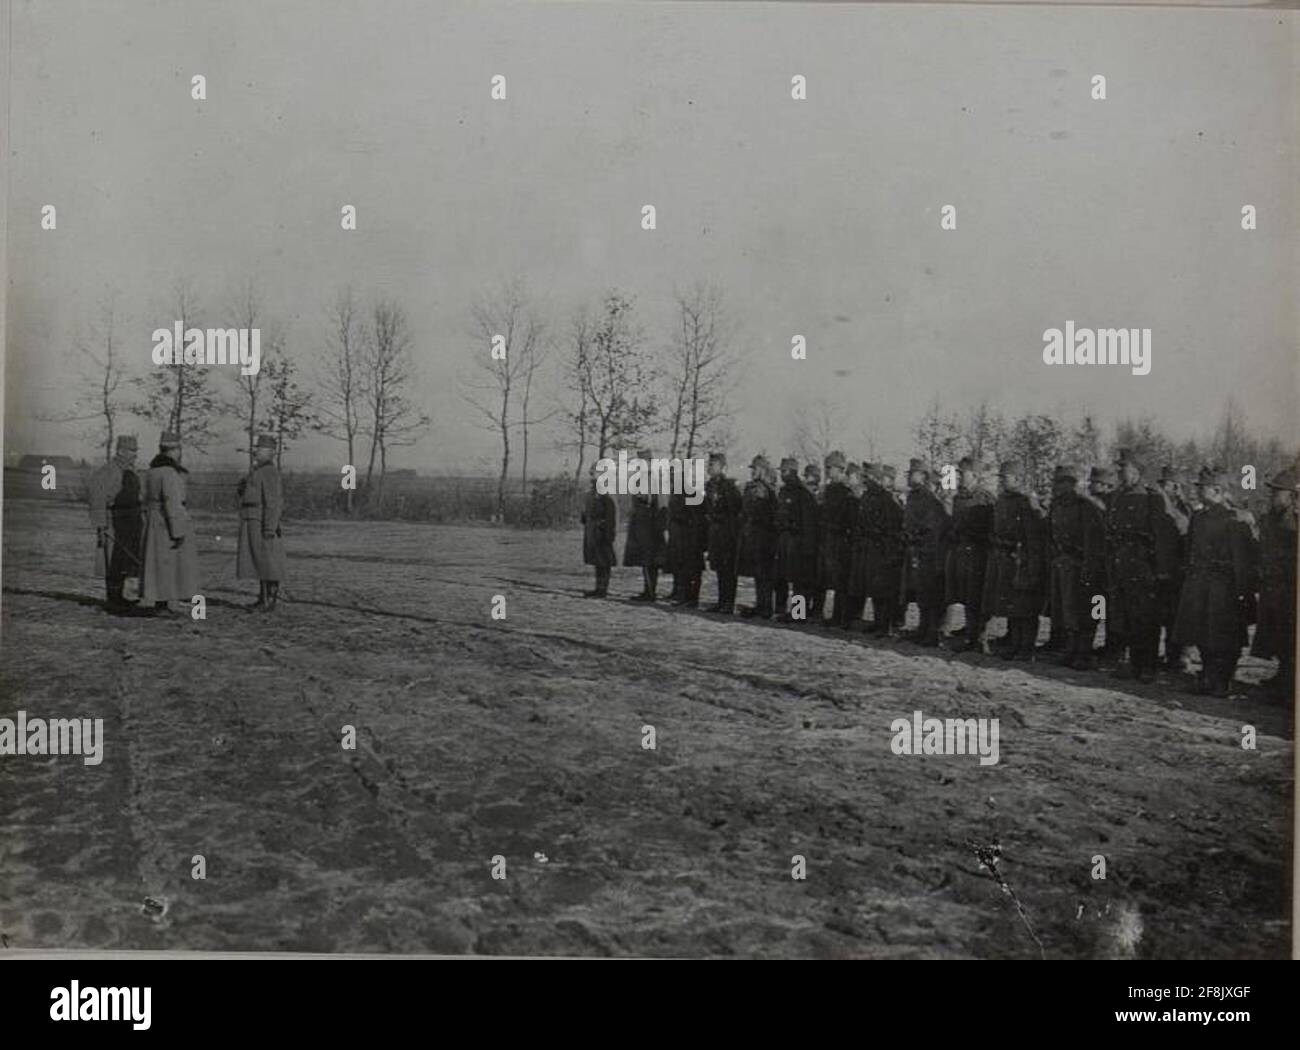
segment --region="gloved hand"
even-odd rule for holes
[[[185,537],[183,536],[172,538],[171,545],[171,550],[179,549],[185,541]]]

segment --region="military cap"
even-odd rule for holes
[[[1077,483],[1079,476],[1079,472],[1073,464],[1063,463],[1057,465],[1054,471],[1053,478],[1053,482],[1067,480]]]
[[[1121,468],[1127,465],[1131,465],[1140,470],[1142,469],[1142,464],[1132,452],[1129,448],[1122,448],[1117,451],[1115,465]]]
[[[820,479],[821,475],[821,468],[815,463],[808,463],[804,469],[804,476]]]
[[[779,470],[783,474],[792,472],[798,474],[798,461],[793,457],[785,457],[781,460]]]
[[[1005,460],[1000,463],[998,469],[998,477],[1018,477],[1022,474],[1019,464],[1012,460]]]
[[[1297,491],[1297,472],[1295,468],[1286,468],[1276,474],[1265,482],[1268,488],[1287,490],[1293,492]]]
[[[855,462],[848,462],[845,469],[847,474],[852,475],[861,475],[863,472],[863,466]]]
[[[847,464],[847,460],[845,455],[842,451],[834,450],[829,453],[825,458],[825,466],[828,471],[833,467],[846,468]]]
[[[930,474],[930,470],[927,464],[921,458],[912,458],[909,462],[908,473],[920,472],[925,474],[928,478]]]
[[[277,445],[276,439],[273,435],[267,434],[262,434],[257,437],[256,444],[257,449],[268,448],[274,450]]]
[[[708,454],[708,462],[718,462],[725,466],[727,462],[727,458],[725,453],[720,451],[713,451]]]
[[[178,433],[173,431],[168,430],[162,432],[160,436],[159,443],[160,447],[174,447],[180,445],[180,438]]]
[[[116,443],[118,451],[138,451],[138,441],[136,436],[128,435],[118,437]]]
[[[892,480],[896,479],[897,473],[896,469],[893,465],[885,464],[879,465],[880,477]]]
[[[1175,482],[1179,480],[1179,476],[1171,464],[1166,464],[1161,470],[1158,480],[1160,482]]]
[[[1115,480],[1115,475],[1113,470],[1106,466],[1100,465],[1096,465],[1091,468],[1089,480],[1092,482],[1100,482],[1108,484],[1114,484]]]
[[[642,449],[637,452],[636,458],[647,461],[653,458],[653,452],[648,449]]]
[[[762,454],[758,454],[753,457],[750,464],[750,469],[761,469],[769,467],[770,465],[766,457]]]
[[[972,470],[979,470],[979,465],[973,457],[969,456],[963,456],[958,462],[957,467],[959,471]]]

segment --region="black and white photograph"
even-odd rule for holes
[[[5,94],[3,485],[0,620],[0,952],[626,959],[1047,960],[1284,960],[1293,958],[1297,493],[1300,486],[1300,167],[1297,163],[1300,27],[1294,3],[1165,5],[353,0],[7,0],[0,8]],[[54,1021],[91,1019],[75,990],[42,1006]],[[1185,1000],[1220,1026],[1251,1004]]]

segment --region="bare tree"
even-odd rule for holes
[[[501,286],[492,298],[478,301],[471,309],[471,331],[476,347],[472,353],[472,372],[461,379],[464,400],[478,411],[482,425],[499,435],[501,447],[497,493],[497,516],[504,520],[506,488],[511,456],[511,430],[521,426],[526,458],[528,426],[528,405],[534,375],[544,353],[543,326],[531,305],[522,281],[516,280]],[[523,418],[516,420],[512,397],[519,397]]]
[[[356,442],[362,429],[362,416],[365,400],[363,360],[365,356],[367,332],[351,287],[339,291],[329,309],[328,318],[330,355],[326,371],[319,383],[321,398],[317,408],[315,428],[347,445],[347,465],[356,466]],[[348,512],[353,511],[353,493],[350,488],[346,493]]]
[[[265,334],[268,338],[263,341],[263,366],[254,374],[244,376],[242,368],[234,374],[237,391],[235,403],[230,407],[243,418],[247,447],[248,466],[251,470],[255,460],[255,446],[259,413],[259,403],[266,374],[265,361],[276,353],[281,336],[268,330]],[[250,277],[231,300],[230,313],[238,322],[238,327],[251,330],[260,326],[262,319],[262,300],[255,281]]]
[[[124,382],[128,381],[125,367],[115,339],[116,319],[116,294],[110,290],[101,301],[95,320],[87,323],[69,351],[69,370],[76,378],[71,411],[65,414],[42,414],[38,417],[49,422],[86,424],[81,433],[98,444],[102,438],[105,462],[111,460],[118,419],[128,409],[122,402],[120,393]]]
[[[377,502],[382,503],[388,451],[394,447],[413,444],[419,432],[430,424],[429,415],[419,412],[409,401],[406,390],[413,376],[410,351],[411,336],[403,307],[393,301],[380,299],[370,309],[370,330],[363,357],[364,386],[370,447],[365,489],[369,493],[377,452],[380,465],[380,481]]]
[[[572,350],[562,369],[562,378],[568,407],[565,412],[572,437],[560,443],[562,448],[571,445],[576,450],[575,486],[581,486],[587,448],[589,444],[591,403],[588,393],[591,349],[594,324],[585,307],[575,312],[571,325],[570,339]]]
[[[600,459],[609,451],[637,443],[651,430],[659,408],[652,389],[654,369],[645,350],[643,334],[633,319],[633,299],[614,291],[606,296],[596,317],[582,316],[574,328],[577,365],[581,370],[580,380],[585,394],[587,434]]]
[[[956,418],[943,412],[937,396],[914,428],[914,438],[917,446],[924,454],[932,470],[937,470],[942,465],[955,462],[960,439],[960,429]]]
[[[213,423],[218,403],[209,382],[211,372],[204,364],[188,364],[183,361],[182,347],[175,347],[175,363],[151,369],[141,384],[145,392],[145,402],[135,410],[141,414],[152,418],[161,426],[178,434],[185,445],[201,452],[213,437]],[[197,296],[190,281],[180,278],[174,286],[172,296],[172,314],[181,324],[182,335],[190,329],[201,327],[200,309]]]
[[[797,413],[791,434],[791,443],[795,455],[805,462],[812,462],[820,465],[833,447],[842,428],[843,411],[840,405],[822,397],[814,401],[811,408]]]
[[[316,423],[311,394],[305,391],[298,385],[298,367],[281,342],[277,342],[273,354],[265,359],[263,366],[269,395],[261,425],[276,437],[276,467],[280,467],[286,449],[300,437],[303,431]]]
[[[697,443],[717,426],[724,424],[729,417],[728,398],[731,391],[730,375],[733,359],[726,349],[726,324],[723,314],[721,292],[715,287],[700,283],[685,292],[677,291],[678,325],[670,346],[668,368],[665,373],[670,436],[670,455],[676,457],[680,450],[686,458],[693,458]]]

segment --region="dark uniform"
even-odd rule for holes
[[[1173,577],[1177,569],[1177,533],[1160,493],[1140,483],[1126,484],[1121,480],[1121,487],[1113,494],[1106,520],[1109,552],[1108,578],[1111,594],[1108,610],[1108,634],[1112,622],[1128,647],[1132,672],[1146,681],[1154,677],[1160,634],[1159,584]],[[1126,450],[1121,450],[1119,466],[1137,465]]]
[[[1085,668],[1091,665],[1096,622],[1092,617],[1093,599],[1104,580],[1104,511],[1099,503],[1076,491],[1077,475],[1072,467],[1058,466],[1054,479],[1056,488],[1049,513],[1051,619],[1062,637],[1065,651],[1064,666]]]
[[[831,623],[836,626],[848,626],[851,603],[849,599],[849,578],[851,571],[851,540],[857,509],[857,499],[844,481],[828,480],[823,492],[820,505],[818,558],[820,591],[824,595],[827,590],[834,590],[835,600]],[[842,452],[832,451],[825,460],[828,479],[832,469],[843,469],[848,465]]]
[[[1103,527],[1103,533],[1099,540],[1101,547],[1100,563],[1096,565],[1097,576],[1094,580],[1094,596],[1101,595],[1104,600],[1106,631],[1101,656],[1108,660],[1121,658],[1124,649],[1123,640],[1119,635],[1111,609],[1111,595],[1109,587],[1109,568],[1111,557],[1108,534]],[[1087,496],[1101,512],[1104,527],[1113,497],[1115,478],[1112,468],[1098,465],[1091,468]],[[1099,621],[1093,620],[1093,636],[1094,642]]]
[[[951,540],[946,559],[945,576],[945,604],[961,603],[964,609],[966,638],[960,649],[978,647],[984,623],[983,592],[993,520],[994,495],[978,484],[972,488],[960,487],[953,497],[952,509]],[[978,465],[969,457],[964,457],[957,466],[960,472],[977,471]]]
[[[707,526],[707,545],[709,564],[717,576],[718,601],[711,611],[727,614],[734,612],[737,583],[737,560],[742,498],[735,481],[723,474],[708,479],[705,488],[705,502]],[[710,456],[710,462],[720,462],[725,469],[726,458],[716,453]]]
[[[1246,597],[1254,588],[1250,531],[1229,506],[1209,501],[1192,516],[1188,534],[1188,561],[1173,635],[1179,644],[1197,646],[1202,659],[1201,690],[1217,696],[1226,696],[1247,634]],[[1210,469],[1203,470],[1197,484],[1204,487],[1215,486],[1226,493],[1227,481]]]
[[[1178,479],[1172,467],[1168,465],[1162,469],[1158,485],[1158,489],[1163,499],[1166,513],[1173,524],[1176,533],[1174,567],[1169,579],[1160,581],[1157,588],[1161,625],[1164,631],[1165,666],[1171,670],[1182,670],[1181,649],[1174,638],[1173,628],[1177,613],[1183,580],[1182,570],[1185,558],[1185,539],[1188,530],[1191,512],[1176,490]]]
[[[903,623],[899,604],[899,584],[903,561],[903,509],[891,491],[882,484],[885,476],[879,467],[871,467],[865,472],[863,493],[859,500],[851,569],[850,589],[873,602],[873,621],[867,633],[887,635]]]
[[[903,608],[911,601],[917,602],[920,615],[918,628],[912,637],[922,645],[933,646],[938,644],[938,628],[943,609],[945,582],[945,566],[950,518],[942,502],[929,486],[930,472],[921,460],[912,459],[909,468],[909,491],[904,511],[903,525],[904,557],[899,596],[899,601]],[[918,484],[912,484],[912,476],[922,474],[925,480]]]
[[[638,601],[654,601],[657,596],[658,572],[667,564],[665,534],[667,513],[657,494],[634,495],[629,519],[623,559],[623,566],[640,566],[643,574],[643,592],[631,600]],[[641,451],[637,456],[649,463],[651,452]]]
[[[588,597],[607,597],[612,567],[616,564],[614,541],[617,525],[617,507],[612,495],[598,493],[594,483],[587,495],[581,517],[583,527],[583,552],[584,564],[595,566],[595,588],[584,595]]]
[[[994,504],[993,522],[983,604],[986,615],[1006,617],[1008,626],[1006,637],[999,651],[1005,659],[1032,659],[1036,642],[1039,612],[1044,601],[1045,527],[1041,514],[1024,492],[1003,490]],[[1004,463],[1000,471],[1000,478],[1019,476],[1014,464]]]
[[[125,579],[129,576],[139,577],[141,573],[144,518],[140,478],[131,465],[139,446],[135,437],[124,436],[117,439],[116,458],[93,471],[88,483],[88,498],[91,521],[96,530],[95,572],[105,579],[108,606],[110,610],[121,610],[129,605],[124,596]]]
[[[1279,659],[1278,675],[1269,681],[1285,696],[1294,690],[1294,660],[1296,633],[1297,512],[1296,507],[1297,475],[1295,469],[1286,469],[1265,484],[1276,493],[1290,493],[1283,503],[1276,498],[1260,522],[1261,567],[1257,626],[1251,648],[1252,655],[1265,659]]]
[[[742,610],[742,615],[773,616],[773,587],[772,576],[776,545],[776,490],[769,476],[770,467],[763,456],[756,456],[750,465],[754,476],[745,486],[742,496],[736,567],[736,574],[754,579],[756,598],[755,604],[750,610]]]
[[[792,587],[795,595],[802,595],[805,600],[805,617],[811,617],[809,581],[815,580],[817,575],[817,505],[814,497],[798,476],[796,462],[789,458],[782,461],[782,483],[776,499],[776,548],[773,566],[774,598],[778,618],[789,621],[786,605]]]
[[[675,604],[697,607],[704,564],[704,549],[707,542],[708,523],[703,499],[692,506],[684,493],[673,493],[668,499],[668,546],[667,553],[668,567],[675,577],[671,599]]]
[[[826,586],[821,579],[820,543],[821,539],[821,511],[823,495],[821,469],[816,463],[808,463],[804,471],[804,484],[812,498],[810,517],[808,527],[811,533],[808,543],[812,558],[809,573],[802,581],[795,581],[794,591],[805,597],[807,606],[807,619],[811,622],[821,623],[825,601]]]

